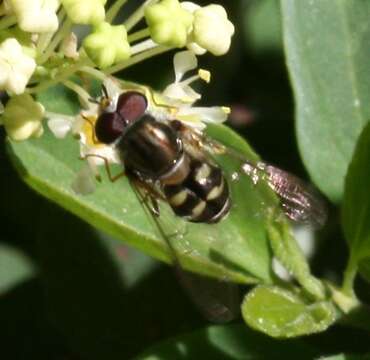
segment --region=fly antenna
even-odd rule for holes
[[[88,98],[88,100],[91,104],[92,103],[99,105],[100,103],[101,102],[94,98],[89,97],[91,98]]]

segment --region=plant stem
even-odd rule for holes
[[[67,18],[57,32],[52,40],[49,44],[45,51],[40,57],[38,63],[39,65],[42,64],[47,61],[55,49],[67,34],[69,32],[72,25],[72,22]]]
[[[106,21],[110,23],[113,21],[120,9],[127,1],[128,0],[117,0],[109,9],[106,13]]]
[[[159,0],[147,0],[124,22],[124,25],[127,31],[131,30],[144,16],[144,10],[146,6],[153,4]]]
[[[89,66],[84,66],[80,68],[79,71],[86,73],[99,80],[104,81],[106,77],[106,75],[101,71],[97,69],[93,68]]]
[[[50,32],[48,33],[46,33],[40,34],[40,36],[37,43],[37,56],[41,56],[49,44],[54,34],[55,33]]]
[[[350,296],[355,296],[354,293],[353,286],[354,288],[354,281],[358,270],[357,261],[351,254],[346,268],[346,269],[344,273],[343,285],[342,286],[342,291],[346,294]]]
[[[144,52],[152,49],[158,47],[158,44],[154,43],[152,39],[148,39],[136,44],[131,47],[132,56],[133,56],[139,53],[143,53]]]
[[[44,116],[44,117],[49,118],[60,118],[72,121],[74,120],[74,116],[64,114],[60,113],[51,112],[49,111],[45,111]]]
[[[162,46],[158,46],[154,48],[147,51],[142,52],[123,62],[117,64],[111,67],[106,70],[105,71],[106,74],[111,74],[122,70],[142,61],[143,61],[148,58],[155,56],[173,49],[174,48]]]
[[[150,34],[149,28],[145,28],[145,29],[140,30],[128,36],[128,42],[131,43],[149,36]]]
[[[49,87],[57,84],[64,81],[66,79],[75,73],[80,70],[80,68],[84,66],[85,64],[86,63],[82,62],[71,65],[58,74],[54,78],[47,81],[43,82],[36,86],[32,88],[28,88],[27,91],[29,93],[37,93],[48,88]]]
[[[302,287],[316,300],[321,300],[325,299],[325,288],[322,282],[311,274],[309,265],[301,249],[298,245],[290,230],[289,225],[285,220],[271,225],[266,225],[271,247],[275,256],[282,264],[295,278]],[[270,216],[276,216],[274,213]]]
[[[50,43],[51,40],[55,33],[56,32],[47,32],[49,33],[44,33],[40,34],[37,44],[37,56],[40,57]],[[62,8],[59,13],[58,16],[58,22],[60,25],[63,21],[66,15],[66,14],[63,8]]]
[[[15,16],[13,15],[9,15],[4,17],[0,20],[0,30],[2,30],[7,28],[15,24],[16,24],[17,20]]]
[[[90,98],[90,94],[84,89],[79,85],[70,80],[66,80],[62,82],[65,86],[72,90],[82,98],[82,99],[87,101],[88,98]]]

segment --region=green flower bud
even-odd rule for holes
[[[106,22],[102,22],[94,30],[94,32],[86,37],[83,42],[83,46],[86,52],[93,62],[100,68],[104,69],[118,62],[126,60],[130,57],[131,53],[130,46],[127,40],[127,33],[125,28],[123,25],[113,26]]]
[[[27,32],[34,32],[38,33],[47,32],[53,32],[57,30],[58,26],[58,19],[56,13],[59,6],[59,0],[10,0],[11,6],[16,16],[20,28]]]
[[[178,0],[162,0],[160,3],[149,6],[145,9],[145,15],[146,21],[149,27],[151,38],[157,43],[162,45],[180,48],[186,46],[188,34],[191,30],[193,19],[193,15],[181,6]]]
[[[104,6],[107,0],[62,0],[62,3],[68,16],[74,24],[97,24],[105,20],[105,11]]]
[[[33,99],[31,95],[27,94],[23,94],[21,95],[12,97],[8,102],[6,106],[1,120],[8,134],[13,140],[20,141],[25,140],[31,137],[40,137],[43,133],[42,121],[44,113],[44,107]]]
[[[231,42],[231,38],[234,33],[234,25],[228,20],[226,11],[223,7],[219,5],[212,4],[194,11],[194,19],[192,37],[197,45],[209,51],[216,56],[224,55],[229,50]]]

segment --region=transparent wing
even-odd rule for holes
[[[248,176],[255,185],[261,182],[265,182],[275,193],[278,197],[280,202],[281,208],[288,218],[297,223],[308,224],[317,228],[322,227],[326,221],[327,217],[327,210],[325,202],[316,189],[302,180],[295,176],[270,164],[260,161],[253,162],[245,157],[242,153],[235,149],[209,137],[202,133],[184,127],[182,132],[184,142],[188,144],[188,151],[199,157],[202,152],[206,152],[217,162],[219,156],[233,159],[234,168],[224,172],[230,177],[231,183],[238,181],[239,177],[244,176]]]
[[[271,165],[263,163],[258,164],[263,167],[263,172],[262,177],[266,179],[268,184],[279,197],[282,208],[286,215],[293,221],[305,224],[309,224],[317,228],[323,227],[327,219],[327,211],[325,202],[314,188],[297,177],[285,171]]]
[[[240,301],[239,294],[239,289],[237,285],[227,281],[223,281],[211,278],[186,271],[182,267],[180,259],[172,243],[171,239],[181,233],[184,230],[172,229],[167,229],[167,227],[161,219],[160,212],[160,208],[158,203],[161,199],[156,189],[151,190],[149,184],[141,184],[132,180],[130,183],[132,188],[143,207],[146,213],[151,219],[156,229],[161,237],[167,245],[171,256],[172,256],[175,273],[179,282],[201,313],[210,321],[218,323],[223,323],[228,322],[239,316]]]

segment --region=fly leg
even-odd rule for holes
[[[131,180],[136,187],[139,193],[140,197],[140,202],[147,207],[153,216],[158,217],[160,216],[160,210],[158,200],[165,200],[164,196],[158,191],[147,183],[139,179],[136,178]]]
[[[111,182],[115,182],[116,181],[120,178],[126,175],[125,171],[124,170],[121,172],[115,175],[112,175],[108,160],[106,157],[96,154],[88,154],[83,157],[80,159],[85,160],[93,157],[98,158],[104,161],[105,169],[109,179]],[[99,175],[97,175],[97,180],[100,181],[101,181],[101,179]]]

